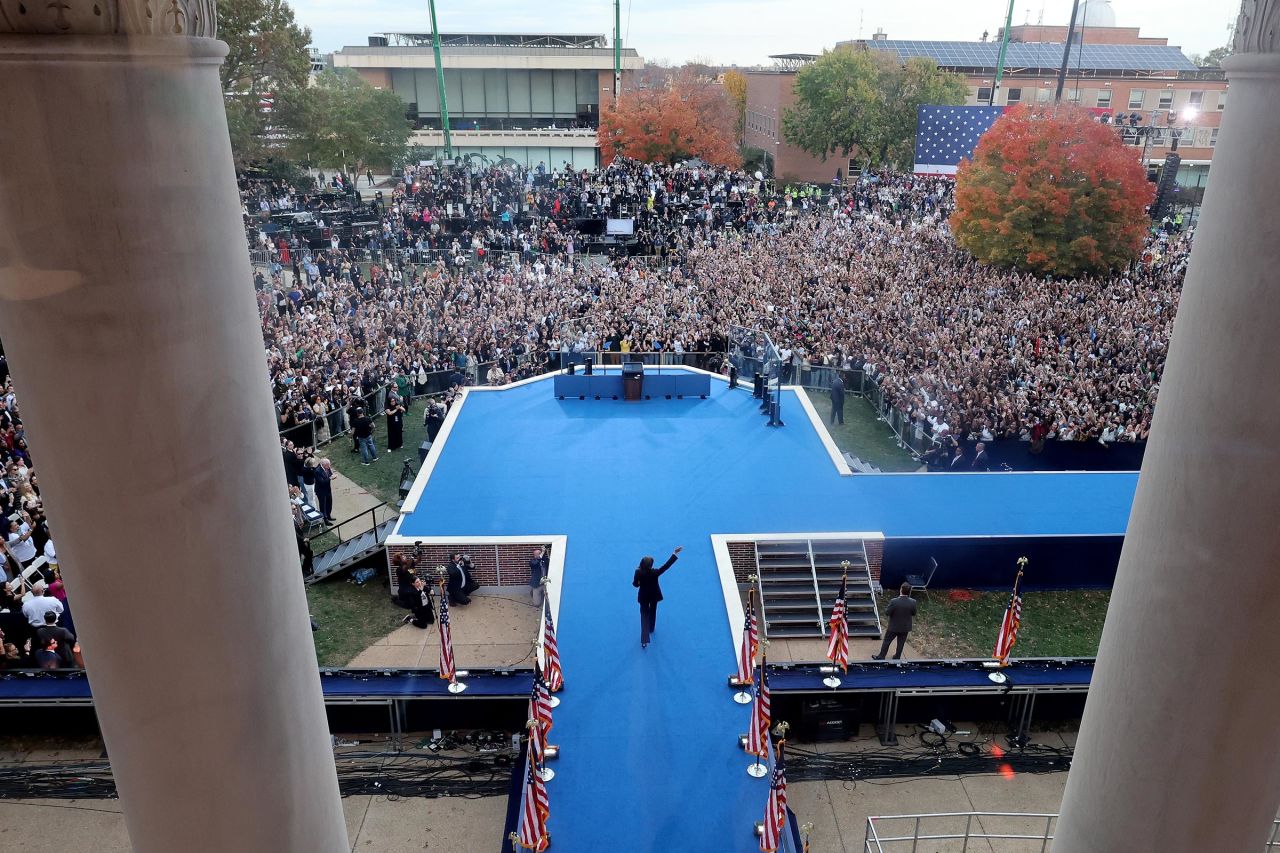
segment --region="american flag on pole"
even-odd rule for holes
[[[535,662],[535,674],[533,690],[531,701],[532,718],[537,721],[541,730],[545,733],[550,731],[553,724],[551,698],[548,686]]]
[[[551,693],[558,692],[563,688],[564,680],[557,644],[555,628],[551,614],[549,602],[544,602],[544,627],[543,650],[546,684]]]
[[[771,700],[766,671],[766,662],[762,661],[760,668],[760,679],[752,707],[752,713],[747,738],[746,752],[761,758],[768,757],[769,741],[768,733],[771,722]]]
[[[763,832],[760,838],[760,850],[764,853],[773,853],[779,849],[782,837],[787,825],[787,787],[783,755],[783,748],[781,740],[778,747],[773,775],[763,823]]]
[[[1015,645],[1021,622],[1022,601],[1018,587],[1027,561],[1024,556],[1018,560],[1019,567],[1010,601],[1003,616],[994,652],[994,656],[1001,666],[1006,666],[1010,655]]]
[[[535,771],[533,762],[529,761],[523,801],[517,836],[517,841],[521,846],[533,851],[545,851],[549,843],[546,831],[546,818],[549,812],[545,785]]]
[[[541,768],[545,761],[545,735],[541,728],[540,724],[531,708],[531,712],[528,724],[529,759],[532,763]]]
[[[442,581],[441,586],[440,604],[438,620],[440,642],[439,663],[439,677],[454,682],[456,675],[456,671],[451,641],[451,632],[448,605],[448,598]]]
[[[970,159],[981,135],[989,129],[1005,110],[1004,106],[945,106],[919,105],[917,109],[917,126],[914,173],[930,175],[955,175],[961,160]]]
[[[835,601],[829,622],[830,630],[827,658],[831,661],[841,666],[843,671],[847,673],[847,668],[849,657],[848,630],[846,607],[847,585],[847,574],[842,579],[842,584],[838,595]]]
[[[754,667],[759,644],[758,626],[754,609],[754,588],[752,588],[745,617],[743,634],[738,661],[738,668],[736,680],[739,684],[750,685],[754,680]]]

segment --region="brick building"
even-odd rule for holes
[[[1164,38],[1142,36],[1137,28],[1109,26],[1079,26],[1071,50],[1063,98],[1089,108],[1108,111],[1113,117],[1138,115],[1140,125],[1153,128],[1149,133],[1129,135],[1148,164],[1162,164],[1176,137],[1182,162],[1178,180],[1183,186],[1203,186],[1217,141],[1219,123],[1227,102],[1227,84],[1223,72],[1215,68],[1201,69]],[[965,75],[969,89],[968,104],[994,104],[1047,103],[1054,99],[1067,26],[1022,25],[1011,28],[1004,74],[999,89],[993,93],[1001,34],[989,41],[964,42],[891,40],[882,32],[867,40],[838,42],[837,49],[890,51],[903,60],[922,55],[935,60],[941,68]],[[795,74],[812,56],[791,55],[776,58],[777,68],[748,74],[746,144],[774,153],[778,178],[829,182],[839,166],[847,172],[852,164],[838,154],[824,162],[784,143],[780,127],[783,111],[795,101],[791,89]]]

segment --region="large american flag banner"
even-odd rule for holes
[[[564,682],[555,629],[548,601],[544,601],[544,624],[543,651],[545,674],[548,689],[552,692],[559,692],[563,687]]]
[[[456,675],[456,671],[451,641],[451,633],[448,603],[448,596],[443,582],[441,582],[440,608],[439,609],[438,620],[440,644],[439,659],[439,677],[454,682]]]
[[[521,846],[533,851],[545,851],[549,844],[546,829],[546,820],[549,810],[545,785],[535,770],[533,762],[529,761],[523,801],[517,836],[517,841]]]
[[[847,668],[849,656],[848,627],[846,610],[847,574],[842,577],[842,584],[838,595],[835,601],[829,622],[830,634],[827,655],[828,660],[841,666],[843,671],[847,673]]]
[[[917,126],[914,173],[929,175],[954,175],[960,162],[971,158],[979,137],[989,129],[1005,110],[1004,106],[945,106],[919,105],[917,109]]]

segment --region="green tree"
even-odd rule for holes
[[[856,150],[869,167],[885,164],[904,165],[910,161],[915,132],[917,107],[921,104],[962,105],[968,92],[963,76],[938,69],[934,61],[918,57],[903,63],[887,52],[842,48],[827,52],[797,73],[794,87],[796,106],[784,112],[782,127],[786,141],[823,160],[837,152],[846,157]]]
[[[390,166],[404,161],[411,129],[403,101],[394,92],[375,88],[367,83],[352,69],[327,70],[318,75],[314,85],[299,91],[285,105],[280,116],[290,132],[290,148],[295,157],[318,166],[352,168],[357,175],[370,165]]]
[[[282,0],[221,0],[218,4],[218,37],[228,44],[229,52],[220,69],[233,152],[239,165],[263,157],[266,153],[271,127],[276,111],[298,91],[306,88],[310,65],[307,48],[311,37],[310,30],[296,24],[293,9]],[[274,98],[274,109],[265,113],[259,106],[260,96],[269,93]]]

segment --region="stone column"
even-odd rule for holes
[[[227,46],[216,40],[213,0],[0,0],[0,333],[10,361],[83,646],[97,710],[134,849],[143,853],[228,853],[335,852],[349,850],[291,524],[218,75]]]
[[[1280,655],[1280,452],[1273,433],[1280,420],[1280,172],[1273,164],[1280,136],[1280,4],[1247,1],[1237,29],[1234,56],[1224,64],[1231,87],[1154,421],[1053,849],[1055,853],[1097,853],[1101,851],[1261,851],[1280,801],[1280,682],[1274,673]]]

